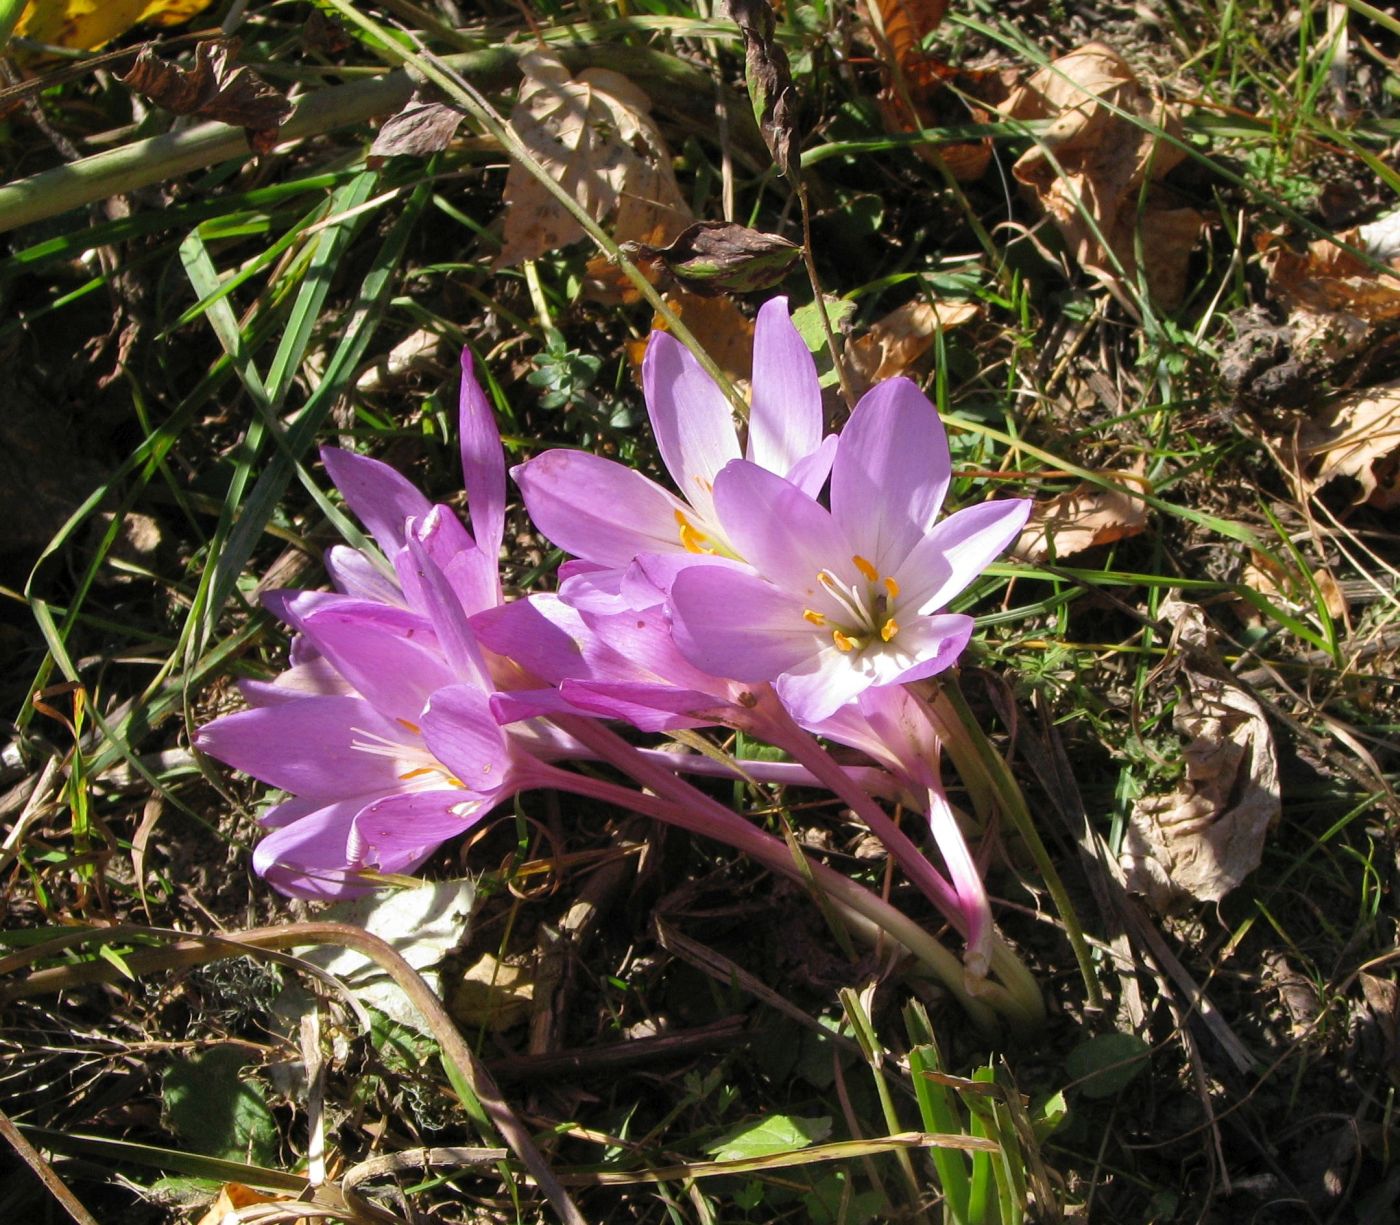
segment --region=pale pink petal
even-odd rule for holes
[[[366,802],[366,797],[356,797],[318,807],[275,829],[258,843],[253,852],[253,868],[280,892],[290,896],[312,899],[332,899],[358,896],[373,888],[353,869],[347,849],[353,819]]]
[[[773,679],[813,655],[818,638],[817,631],[802,619],[803,602],[754,576],[719,567],[699,566],[684,570],[673,583],[670,602],[675,642],[685,657],[705,674],[747,682]]]
[[[942,503],[952,471],[946,435],[934,407],[910,380],[898,377],[879,384],[861,399],[841,434],[832,472],[831,503],[833,517],[846,531],[856,549],[883,574],[891,574],[927,531]]]
[[[269,682],[247,679],[238,682],[239,690],[250,706],[264,706],[284,703],[311,696],[348,695],[352,693],[351,687],[326,659],[317,654],[314,658],[290,667]]]
[[[412,569],[422,607],[431,622],[439,645],[458,680],[489,689],[492,684],[486,663],[461,603],[427,548],[418,538],[416,521],[410,521],[407,547],[399,556],[411,558],[412,566],[399,569]]]
[[[830,512],[784,479],[749,462],[738,459],[725,467],[715,484],[716,510],[734,547],[757,572],[807,607],[822,606],[827,595],[817,576],[826,569],[841,575],[851,572],[852,547]]]
[[[598,716],[620,720],[648,733],[700,727],[716,721],[713,717],[705,718],[723,704],[713,694],[654,683],[583,681],[569,680],[561,688],[561,697],[579,709]]]
[[[195,732],[194,743],[199,750],[270,785],[301,796],[332,798],[398,789],[397,765],[392,758],[356,747],[363,744],[404,743],[405,731],[375,711],[367,702],[357,697],[327,696],[247,710],[216,719]]]
[[[756,317],[753,353],[753,372],[746,459],[781,476],[789,476],[796,464],[819,449],[823,433],[822,394],[813,357],[790,320],[786,297],[776,297],[763,304]]]
[[[406,873],[416,868],[443,842],[466,831],[490,809],[487,802],[462,790],[439,790],[385,796],[364,806],[355,816],[347,845],[350,860],[356,864],[372,865],[384,873]]]
[[[825,437],[815,451],[797,462],[786,475],[787,479],[812,498],[819,497],[830,473],[839,444],[839,435],[832,434]]]
[[[854,663],[849,655],[841,652],[828,640],[819,651],[814,652],[798,667],[785,673],[776,680],[775,688],[779,698],[797,723],[809,726],[829,718],[839,709],[855,699],[873,683],[868,672]]]
[[[591,613],[602,614],[645,610],[665,602],[676,577],[683,570],[697,566],[713,566],[751,574],[751,568],[735,560],[717,555],[677,552],[639,554],[625,571],[619,586],[623,607],[604,607],[595,605],[583,610]]]
[[[490,405],[475,377],[471,352],[464,347],[461,356],[461,385],[459,409],[459,430],[464,482],[475,540],[495,567],[498,563],[504,532],[506,490],[504,456],[498,427]]]
[[[423,739],[435,758],[446,766],[467,790],[487,794],[497,790],[509,781],[512,759],[507,737],[492,713],[488,693],[469,685],[455,685],[435,691],[421,717]]]
[[[425,622],[404,629],[402,619],[383,616],[383,606],[365,605],[353,608],[342,605],[319,610],[303,620],[303,631],[358,692],[386,717],[414,724],[431,692],[457,680],[445,661],[429,624]]]
[[[681,549],[677,514],[687,510],[676,498],[632,468],[580,451],[550,450],[511,470],[523,496],[527,510],[537,529],[555,545],[576,556],[607,566],[625,567],[637,553]]]
[[[496,553],[488,554],[480,548],[449,506],[435,505],[423,520],[414,519],[409,534],[417,539],[446,579],[458,602],[468,615],[483,608],[492,607],[500,602],[499,563]],[[414,607],[420,607],[423,596],[414,574],[411,558],[402,550],[392,559],[407,599]]]
[[[922,613],[933,611],[944,606],[978,577],[1018,536],[1031,508],[1031,500],[1001,500],[986,502],[960,510],[937,524],[915,548],[895,573],[901,592],[899,603]]]
[[[333,447],[323,447],[321,457],[328,473],[352,510],[371,533],[389,558],[404,544],[404,522],[411,517],[423,517],[431,505],[421,492],[394,469],[373,459]]]
[[[396,582],[367,555],[346,545],[334,545],[327,550],[324,559],[327,572],[339,592],[357,598],[402,605],[404,597]]]
[[[709,517],[712,483],[723,465],[740,455],[730,402],[682,343],[666,332],[652,332],[643,363],[643,387],[648,410],[663,462],[681,494],[705,518]]]
[[[582,641],[589,633],[579,613],[558,596],[539,594],[514,603],[483,611],[472,618],[471,625],[480,642],[489,650],[513,660],[535,678],[548,684],[557,685],[564,677],[581,675],[585,670]]]
[[[906,683],[932,676],[955,664],[971,638],[974,627],[972,618],[958,614],[941,614],[917,618],[902,626],[895,641],[889,645],[900,648],[881,657],[875,675],[879,684]]]

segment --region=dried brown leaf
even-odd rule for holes
[[[389,118],[380,128],[368,154],[370,164],[375,165],[389,157],[402,155],[406,156],[427,157],[446,148],[465,118],[463,112],[447,104],[414,96],[404,110]]]
[[[617,241],[670,242],[693,218],[674,177],[666,144],[650,117],[648,96],[622,74],[599,68],[587,69],[576,80],[553,52],[535,49],[520,58],[523,81],[509,124],[533,156],[591,217],[608,227]],[[513,163],[506,178],[503,247],[494,264],[505,268],[583,239],[584,231],[566,209],[525,168]]]
[[[691,225],[666,247],[638,245],[636,257],[639,262],[657,266],[686,288],[704,297],[723,293],[749,293],[769,288],[781,281],[801,255],[801,247],[785,238],[733,223],[700,221]]]
[[[920,297],[902,305],[873,323],[861,336],[846,346],[845,354],[848,366],[859,391],[881,381],[905,373],[933,346],[938,330],[956,327],[976,317],[980,309],[975,303],[964,301],[930,302]]]
[[[1022,561],[1039,562],[1052,557],[1061,558],[1139,534],[1147,527],[1147,508],[1144,502],[1119,489],[1106,489],[1086,483],[1035,505],[1029,519],[1012,551],[1012,556]]]
[[[728,0],[728,9],[744,37],[746,53],[746,85],[755,117],[764,140],[779,170],[795,183],[799,165],[797,126],[798,100],[786,53],[774,37],[775,19],[769,0]]]
[[[752,371],[753,324],[742,313],[731,298],[723,297],[704,297],[679,288],[663,295],[664,302],[676,313],[722,371],[736,382],[749,381]],[[628,344],[627,351],[635,375],[639,377],[647,340],[639,340]],[[665,318],[657,313],[652,322],[652,330],[668,330]]]
[[[1261,863],[1263,840],[1281,813],[1278,765],[1273,739],[1261,707],[1215,658],[1210,628],[1200,607],[1174,598],[1163,602],[1158,617],[1177,628],[1173,641],[1182,684],[1172,724],[1188,742],[1181,753],[1186,774],[1170,793],[1141,797],[1132,807],[1121,859],[1129,888],[1146,896],[1158,910],[1167,911],[1184,899],[1219,901]]]
[[[193,115],[244,127],[255,151],[268,153],[275,144],[279,127],[292,111],[289,100],[246,66],[233,65],[241,42],[236,39],[202,41],[196,45],[194,67],[186,70],[157,56],[150,46],[144,47],[130,70],[119,80],[157,105],[178,115]]]
[[[1317,418],[1303,427],[1298,437],[1299,452],[1306,465],[1315,464],[1315,471],[1304,481],[1309,494],[1339,477],[1351,477],[1361,488],[1356,500],[1385,510],[1400,506],[1400,380],[1349,393],[1328,406]]]
[[[1153,301],[1170,310],[1184,297],[1188,256],[1205,220],[1193,209],[1176,207],[1155,185],[1186,156],[1180,148],[1143,127],[1143,123],[1180,137],[1182,124],[1176,111],[1144,88],[1122,57],[1104,43],[1089,43],[1039,69],[1008,100],[1003,111],[1013,118],[1051,122],[1012,169],[1058,226],[1075,260],[1127,302],[1133,300],[1114,264],[1121,266],[1129,283],[1136,283],[1139,269],[1135,251],[1137,241],[1150,256],[1141,270]]]

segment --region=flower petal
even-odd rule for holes
[[[441,843],[466,831],[488,812],[491,803],[462,790],[438,790],[386,796],[365,805],[355,816],[348,841],[349,857],[353,863],[370,864],[387,873],[410,872],[432,854]]]
[[[822,394],[813,357],[790,320],[787,299],[778,296],[766,302],[758,312],[755,325],[752,386],[746,459],[781,476],[788,476],[798,462],[814,453],[822,443],[823,425]]]
[[[825,568],[843,575],[851,568],[852,547],[829,511],[789,482],[750,462],[739,460],[727,465],[716,480],[715,503],[725,531],[737,550],[758,573],[807,607],[825,602],[826,594],[817,576]]]
[[[818,640],[816,632],[802,619],[802,601],[755,576],[722,567],[695,566],[680,573],[672,586],[670,603],[674,641],[688,660],[708,675],[748,682],[771,680],[814,654]]]
[[[814,653],[797,668],[780,676],[774,685],[779,698],[796,721],[806,727],[828,718],[841,708],[854,700],[873,683],[869,672],[853,663],[851,658],[829,643]]]
[[[300,796],[334,798],[394,790],[400,786],[393,758],[354,747],[373,739],[404,743],[405,731],[375,711],[367,702],[355,696],[316,697],[239,712],[215,720],[196,731],[194,742],[198,749],[261,781]]]
[[[937,524],[915,548],[894,574],[902,590],[900,604],[922,613],[931,612],[944,606],[978,577],[1017,537],[1029,514],[1032,501],[1020,499],[990,501],[962,509]]]
[[[427,547],[418,537],[418,521],[410,521],[407,547],[396,559],[401,576],[411,571],[421,607],[430,620],[439,645],[457,679],[490,689],[491,682],[486,663],[461,603]],[[411,559],[409,565],[402,564],[405,558]]]
[[[402,605],[404,598],[403,593],[391,577],[367,555],[346,545],[333,545],[326,551],[324,561],[328,574],[339,592],[357,598]]]
[[[796,463],[786,474],[787,479],[812,498],[818,498],[830,474],[839,443],[839,435],[831,434],[824,438],[816,450]]]
[[[303,620],[303,632],[362,696],[388,718],[415,724],[428,696],[437,689],[456,681],[426,620],[379,605],[346,602],[318,610]]]
[[[909,379],[897,378],[879,384],[861,399],[841,434],[832,472],[831,503],[833,517],[843,526],[856,549],[883,574],[891,574],[924,535],[941,506],[951,476],[951,463],[945,431],[932,404]]]
[[[461,355],[461,386],[459,406],[459,434],[464,481],[475,541],[491,561],[493,570],[497,569],[504,533],[506,490],[504,456],[498,427],[490,405],[475,377],[472,354],[465,346]]]
[[[580,681],[569,680],[560,689],[561,697],[579,709],[601,717],[618,719],[646,732],[659,732],[704,726],[715,720],[696,716],[714,711],[722,705],[712,694],[655,683]]]
[[[953,665],[967,646],[974,629],[973,618],[958,614],[942,614],[917,618],[900,629],[898,636],[903,658],[913,656],[913,662],[877,672],[877,684],[905,683],[933,676]],[[900,656],[894,656],[896,664],[904,662]]]
[[[469,685],[453,685],[434,692],[421,719],[424,740],[432,754],[450,770],[467,791],[489,795],[508,783],[513,763],[507,736],[492,713],[487,692]]]
[[[309,696],[352,695],[351,687],[326,659],[318,655],[308,661],[294,665],[281,673],[271,681],[242,680],[238,682],[239,691],[250,706],[265,706],[299,700]]]
[[[731,407],[726,397],[683,345],[667,332],[653,331],[643,360],[643,384],[646,403],[662,458],[681,495],[705,518],[710,517],[712,483],[723,465],[740,455]]]
[[[352,866],[347,847],[354,818],[367,801],[363,797],[326,804],[276,828],[258,843],[253,852],[253,868],[280,892],[293,897],[324,899],[354,897],[370,891],[373,886],[359,878]],[[273,810],[268,819],[275,818],[278,810]]]
[[[528,513],[540,532],[557,546],[578,557],[607,566],[624,567],[640,552],[680,550],[678,514],[687,510],[679,500],[635,470],[583,451],[550,450],[513,469],[511,473],[522,492]]]
[[[411,517],[422,517],[428,513],[430,504],[424,495],[393,468],[373,459],[333,447],[323,447],[321,457],[328,473],[354,513],[369,530],[389,558],[404,544],[404,522]]]
[[[472,618],[471,625],[479,640],[487,649],[513,660],[537,679],[556,686],[564,677],[582,675],[586,670],[581,639],[589,633],[578,612],[557,596],[541,593],[508,605],[483,611]]]

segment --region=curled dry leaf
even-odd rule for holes
[[[1204,613],[1198,606],[1173,598],[1162,604],[1158,618],[1176,628],[1173,640],[1181,686],[1172,726],[1188,741],[1183,750],[1184,777],[1170,793],[1141,797],[1132,808],[1121,858],[1129,889],[1144,894],[1157,909],[1165,912],[1183,900],[1219,901],[1260,864],[1265,833],[1278,821],[1281,810],[1278,764],[1273,738],[1261,707],[1218,661]]]
[[[665,142],[650,118],[650,99],[623,75],[606,69],[590,68],[575,79],[554,53],[536,49],[521,56],[522,86],[509,123],[531,154],[591,217],[608,227],[617,241],[670,242],[693,218],[675,180]],[[580,240],[585,234],[573,216],[522,166],[512,163],[506,179],[503,246],[494,266],[508,267]]]
[[[948,330],[976,317],[980,308],[974,302],[962,301],[931,302],[920,298],[908,302],[876,321],[845,349],[846,361],[859,393],[878,382],[905,373],[932,348],[939,329]]]
[[[644,244],[634,244],[633,258],[639,263],[668,276],[692,292],[705,297],[724,293],[749,293],[769,288],[780,282],[801,256],[801,248],[785,238],[732,223],[700,221],[688,227],[668,246],[659,248]]]
[[[379,129],[368,155],[369,164],[376,165],[391,156],[407,156],[426,157],[445,149],[455,135],[465,117],[463,112],[445,103],[424,98],[416,94],[402,111],[389,118]]]
[[[1312,474],[1303,476],[1305,491],[1310,494],[1339,477],[1349,477],[1359,484],[1357,500],[1384,510],[1400,506],[1400,380],[1352,392],[1329,405],[1318,418],[1304,425],[1298,436],[1298,451],[1305,470],[1312,468]]]
[[[241,44],[238,39],[202,41],[196,45],[194,68],[183,69],[157,56],[149,46],[143,48],[132,68],[119,80],[155,104],[177,115],[192,115],[244,127],[255,151],[268,153],[276,142],[278,129],[293,109],[288,99],[246,66],[233,64]]]
[[[746,84],[756,121],[774,162],[783,174],[795,183],[799,167],[797,127],[798,100],[786,53],[774,38],[775,20],[769,0],[728,0],[729,11],[743,35],[746,51]]]
[[[1195,209],[1177,207],[1159,181],[1186,156],[1178,146],[1157,136],[1157,129],[1179,138],[1182,125],[1176,111],[1146,89],[1118,53],[1103,43],[1089,43],[1040,69],[1013,93],[1003,109],[1008,116],[1028,121],[1047,120],[1051,122],[1012,169],[1058,226],[1075,260],[1130,305],[1133,297],[1122,281],[1135,285],[1140,271],[1154,303],[1171,310],[1184,298],[1188,257],[1205,221]],[[1140,270],[1134,249],[1138,240],[1149,257]]]
[[[1108,489],[1084,483],[1071,490],[1036,504],[1011,554],[1016,559],[1033,563],[1072,555],[1088,549],[1140,534],[1147,526],[1147,507],[1143,501],[1120,489]]]

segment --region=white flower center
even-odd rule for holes
[[[897,635],[900,628],[895,617],[895,605],[900,593],[899,585],[892,576],[881,576],[870,560],[855,554],[850,560],[863,581],[844,583],[832,569],[826,567],[817,573],[817,583],[831,600],[826,610],[808,608],[803,611],[804,620],[820,628],[829,628],[835,645],[842,653],[861,652],[869,645],[890,643]]]

